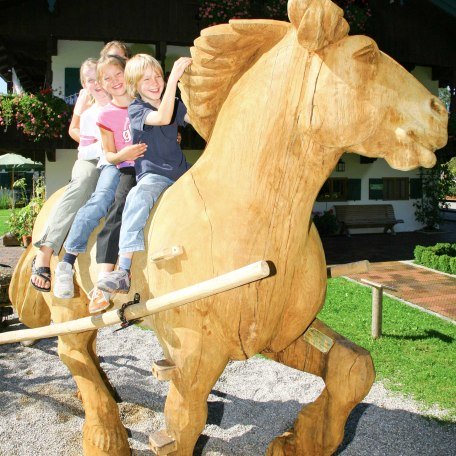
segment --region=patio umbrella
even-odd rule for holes
[[[39,170],[44,168],[43,164],[39,162],[35,162],[30,159],[17,154],[11,153],[7,153],[0,156],[0,170],[4,169],[12,172],[11,181],[11,189],[13,192],[13,199],[14,197],[13,185],[14,183],[14,171],[22,171],[34,169],[35,170]]]

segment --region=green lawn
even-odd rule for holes
[[[375,341],[370,337],[371,325],[371,289],[343,279],[330,279],[328,283],[328,292],[325,306],[318,317],[336,331],[371,352],[374,362],[378,380],[382,380],[387,388],[406,394],[429,405],[436,404],[449,411],[448,419],[452,421],[456,420],[456,352],[455,348],[456,332],[456,325],[410,307],[398,301],[385,296],[383,302],[383,336]]]
[[[2,236],[9,231],[9,227],[6,223],[9,217],[9,215],[11,211],[10,209],[0,209],[0,236]]]

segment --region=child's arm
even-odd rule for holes
[[[116,148],[114,138],[114,134],[110,131],[100,128],[102,144],[104,153],[107,161],[113,164],[117,164],[129,160],[135,160],[138,158],[143,156],[147,148],[147,145],[142,143],[126,146],[116,153]]]
[[[89,95],[86,89],[81,89],[78,96],[73,112],[72,119],[69,128],[69,134],[72,139],[79,143],[80,141],[80,117],[83,111],[89,107]]]
[[[174,63],[173,68],[169,77],[163,97],[157,111],[151,111],[147,116],[144,123],[147,125],[153,125],[157,126],[164,125],[168,125],[171,121],[174,109],[174,105],[177,83],[187,67],[192,63],[192,59],[187,57],[181,57]]]
[[[78,143],[80,142],[80,115],[75,112],[73,112],[73,114],[69,128],[68,132],[71,138]]]

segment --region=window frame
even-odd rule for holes
[[[322,186],[317,196],[316,202],[327,202],[348,201],[348,177],[329,177]],[[334,197],[334,195],[338,193],[334,191],[334,183],[337,181],[342,184],[342,191],[339,197]],[[329,193],[327,197],[321,195],[322,190],[327,183],[329,186]]]

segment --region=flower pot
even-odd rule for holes
[[[19,240],[16,237],[10,233],[6,233],[3,237],[3,244],[5,247],[14,246],[19,246],[20,244]]]
[[[22,244],[24,247],[28,247],[32,240],[32,236],[30,235],[23,235],[22,238]]]

